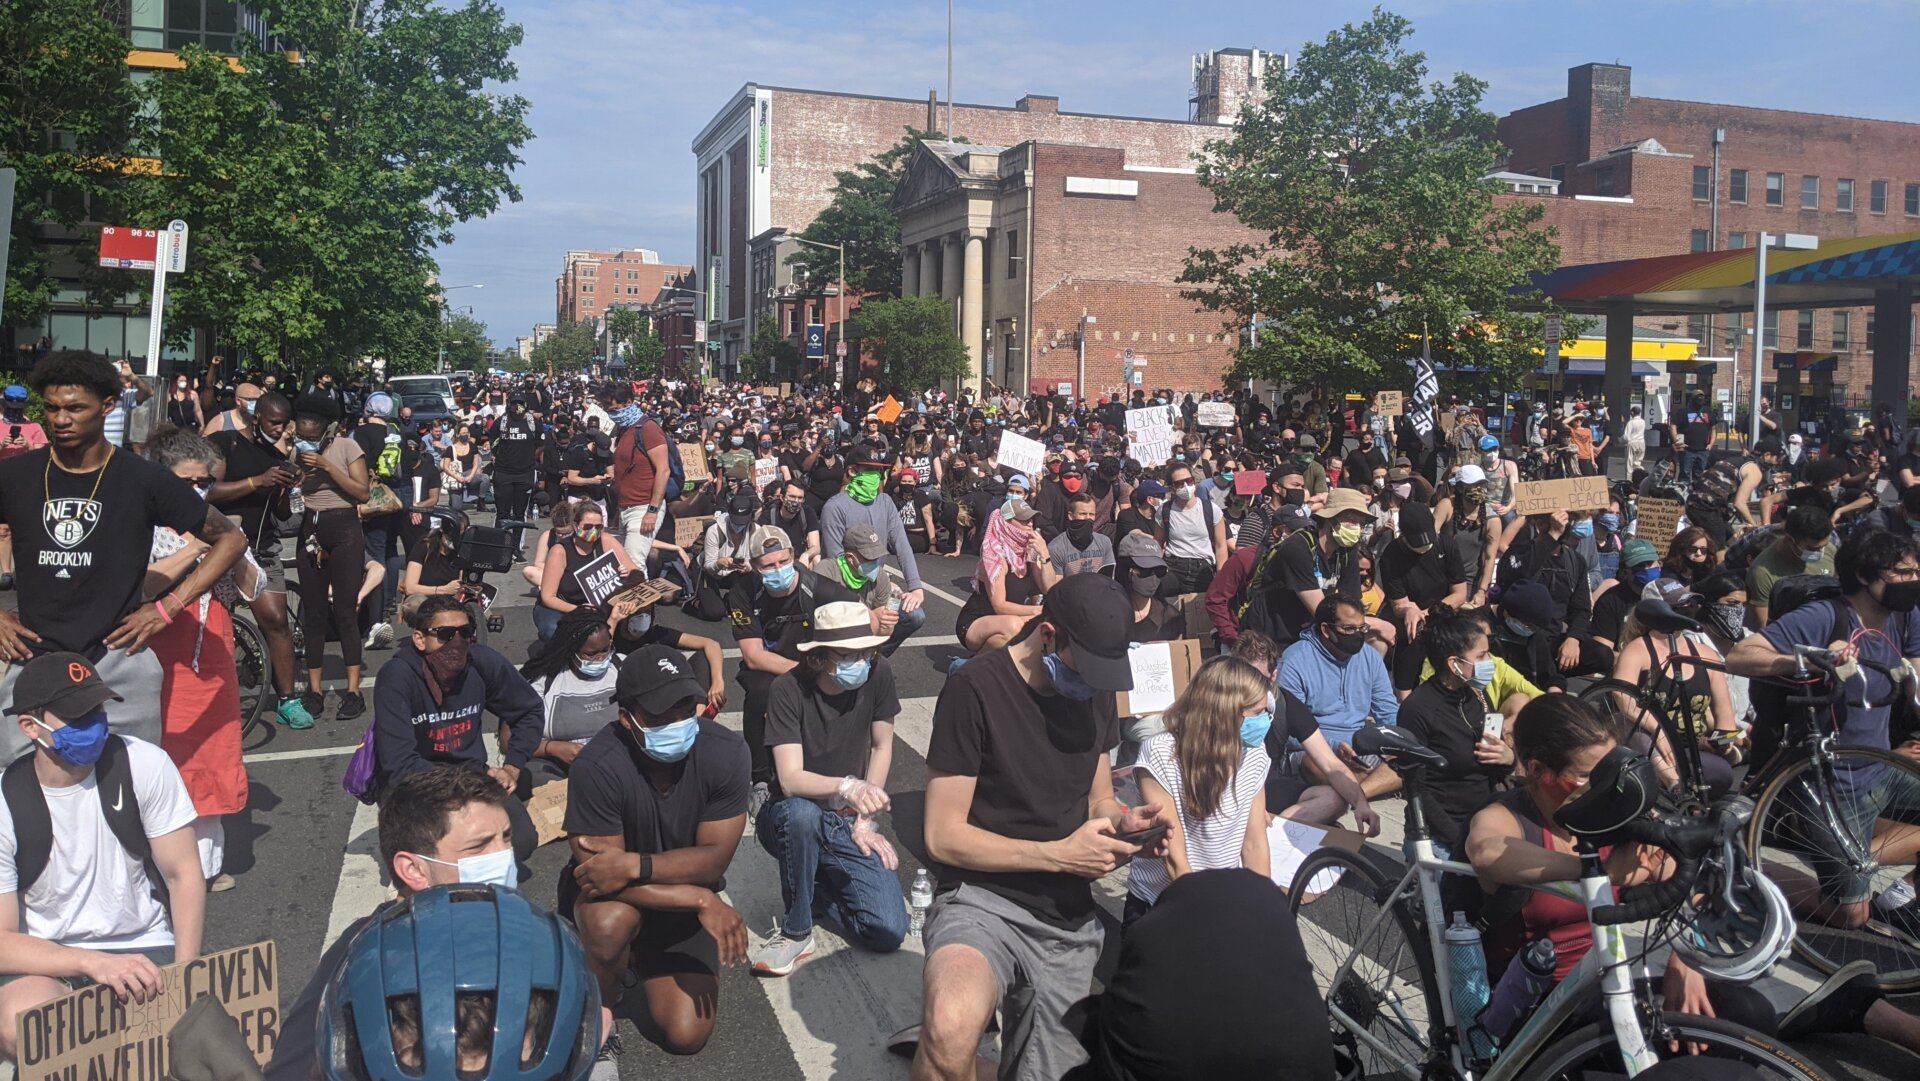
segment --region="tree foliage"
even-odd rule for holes
[[[914,395],[944,379],[962,379],[971,369],[971,358],[954,328],[953,310],[949,302],[937,297],[905,297],[864,303],[858,313],[861,346],[882,365],[882,384]]]
[[[617,307],[608,310],[604,317],[608,334],[613,342],[614,351],[623,357],[630,373],[635,378],[648,378],[657,374],[666,348],[656,333],[652,317],[632,308]]]
[[[36,323],[48,312],[55,288],[50,259],[53,250],[39,235],[44,224],[73,229],[107,214],[118,186],[138,99],[125,62],[130,46],[119,25],[119,0],[0,0],[0,147],[0,165],[18,171],[7,266],[4,325],[15,328]],[[97,256],[97,236],[86,236],[73,248],[73,257],[90,267]]]
[[[898,186],[913,150],[924,140],[944,140],[942,133],[921,131],[908,126],[901,141],[851,170],[836,170],[831,202],[798,237],[821,244],[845,244],[847,287],[863,296],[898,297],[902,291],[899,223],[888,205]],[[804,269],[809,281],[834,282],[840,273],[838,251],[804,246],[787,258],[788,264]]]
[[[442,331],[446,370],[484,372],[495,352],[485,323],[470,314],[456,312],[446,320]]]
[[[509,54],[522,37],[493,0],[443,8],[427,0],[265,0],[254,5],[281,40],[299,43],[299,61],[242,42],[242,72],[196,47],[182,50],[185,67],[151,79],[152,123],[140,138],[166,168],[132,187],[138,221],[161,222],[180,216],[194,228],[187,272],[169,282],[170,331],[203,325],[252,352],[310,369],[380,355],[400,369],[432,363],[440,341],[433,250],[451,239],[452,227],[520,197],[509,175],[527,138],[526,100],[490,89],[517,77]]]
[[[738,359],[740,377],[750,381],[761,381],[783,379],[795,381],[803,358],[801,350],[779,331],[774,318],[764,318],[759,321],[748,349]]]
[[[1551,231],[1535,227],[1544,212],[1536,202],[1495,202],[1496,186],[1481,179],[1499,167],[1504,152],[1494,139],[1495,117],[1480,107],[1486,84],[1464,74],[1428,85],[1425,55],[1406,48],[1413,27],[1406,19],[1376,8],[1371,17],[1302,47],[1292,71],[1271,70],[1264,100],[1243,110],[1229,136],[1208,146],[1199,179],[1216,197],[1216,209],[1236,215],[1256,238],[1221,250],[1192,250],[1181,280],[1199,286],[1187,295],[1230,318],[1227,325],[1238,330],[1257,318],[1268,322],[1255,347],[1241,349],[1232,375],[1355,391],[1411,385],[1407,358],[1419,353],[1423,333],[1431,334],[1435,353],[1488,372],[1508,387],[1538,363],[1542,316],[1516,311],[1514,289],[1559,261]]]
[[[563,322],[532,351],[531,364],[534,369],[559,374],[570,374],[585,371],[594,359],[598,348],[598,337],[592,322]]]

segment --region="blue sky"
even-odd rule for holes
[[[746,81],[917,98],[945,84],[946,9],[943,0],[725,0],[500,0],[525,31],[515,91],[531,100],[534,135],[516,176],[525,200],[457,230],[455,243],[439,251],[444,282],[485,284],[451,298],[473,307],[502,346],[553,315],[553,283],[568,248],[652,247],[668,261],[690,261],[694,230],[692,137]],[[1918,0],[1573,0],[1556,4],[1485,0],[1409,0],[1390,7],[1409,18],[1435,78],[1466,70],[1488,83],[1487,107],[1497,113],[1564,95],[1566,68],[1592,60],[1631,65],[1635,94],[1920,122],[1920,68],[1911,58],[1920,29]],[[1185,116],[1191,54],[1228,46],[1290,53],[1341,24],[1366,18],[1371,2],[1056,0],[1045,3],[961,0],[956,5],[954,90],[958,101],[1010,105],[1023,93],[1056,94],[1064,110],[1163,117]]]

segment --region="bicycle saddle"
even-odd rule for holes
[[[1376,755],[1396,765],[1441,767],[1445,765],[1445,758],[1396,728],[1368,725],[1356,732],[1350,741],[1354,750],[1362,755]]]
[[[1660,633],[1702,632],[1704,628],[1698,621],[1673,610],[1667,602],[1656,598],[1638,601],[1634,609],[1635,617],[1644,628]]]
[[[1617,747],[1604,757],[1591,773],[1586,790],[1560,807],[1554,818],[1574,836],[1597,843],[1609,843],[1618,839],[1618,834],[1655,805],[1658,783],[1648,759],[1623,747]]]

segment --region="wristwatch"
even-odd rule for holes
[[[640,873],[634,884],[639,885],[644,885],[650,882],[652,875],[652,861],[650,853],[642,853]]]

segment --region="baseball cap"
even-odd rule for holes
[[[857,556],[863,561],[879,560],[887,556],[888,548],[869,523],[853,523],[846,528],[842,537],[843,549]]]
[[[1311,522],[1311,516],[1306,507],[1299,505],[1288,505],[1281,507],[1276,521],[1291,531],[1308,528]]]
[[[693,667],[681,653],[658,644],[644,646],[628,655],[621,664],[613,696],[614,703],[654,718],[663,715],[676,705],[690,698],[704,700],[708,687],[695,675]]]
[[[1487,477],[1485,472],[1480,466],[1470,464],[1459,467],[1454,473],[1453,484],[1464,485],[1483,484],[1487,482]]]
[[[771,552],[790,550],[793,546],[785,530],[769,525],[763,525],[754,529],[749,538],[746,549],[749,560]]]
[[[1168,493],[1166,486],[1156,479],[1149,478],[1141,481],[1137,489],[1139,495],[1152,497],[1165,497]]]
[[[1024,523],[1029,522],[1037,515],[1037,510],[1026,500],[1016,498],[1008,502],[1006,510],[1009,517],[1016,521]]]
[[[1658,561],[1659,557],[1656,547],[1648,540],[1641,538],[1637,538],[1626,541],[1621,550],[1621,566],[1629,569],[1646,566]]]
[[[1054,625],[1065,644],[1073,650],[1073,668],[1088,685],[1100,691],[1131,691],[1134,682],[1128,657],[1128,634],[1132,624],[1131,605],[1124,588],[1113,580],[1097,574],[1076,574],[1065,577],[1044,595],[1043,616]]]
[[[29,392],[24,386],[17,384],[11,384],[6,387],[4,393],[4,400],[11,402],[26,402],[29,398]]]
[[[1298,437],[1297,445],[1300,449],[1307,450],[1315,450],[1319,449],[1319,442],[1316,436],[1310,433],[1303,433]]]
[[[1401,538],[1411,548],[1422,548],[1435,545],[1437,538],[1432,509],[1418,502],[1407,502],[1402,505],[1399,512],[1398,525]]]
[[[727,505],[728,524],[734,531],[744,530],[751,522],[757,503],[750,492],[738,491],[730,498]]]
[[[6,708],[13,717],[45,710],[64,719],[84,716],[108,700],[125,701],[98,677],[94,664],[80,654],[69,652],[53,652],[36,657],[22,667],[15,683],[12,704]]]
[[[1032,483],[1026,474],[1016,474],[1006,480],[1006,487],[1011,488],[1017,486],[1025,490],[1031,491],[1032,487]]]
[[[368,397],[363,411],[365,416],[384,418],[391,418],[394,413],[394,404],[391,395],[385,392],[375,392]]]
[[[1120,559],[1128,561],[1136,568],[1157,568],[1167,566],[1159,544],[1142,533],[1135,531],[1124,536],[1116,548],[1116,554]]]
[[[1675,610],[1699,603],[1699,596],[1677,579],[1661,577],[1647,584],[1640,595],[1643,600],[1660,600]]]

